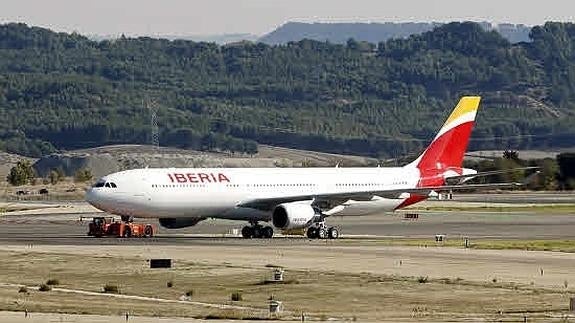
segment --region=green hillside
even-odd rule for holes
[[[51,151],[119,143],[150,143],[150,114],[141,101],[148,98],[157,104],[161,145],[198,149],[254,152],[257,148],[255,142],[295,148],[386,157],[416,153],[431,139],[461,95],[478,94],[485,97],[471,145],[475,149],[500,149],[555,148],[575,145],[575,24],[551,23],[532,29],[532,43],[511,44],[495,32],[487,32],[474,23],[451,23],[417,36],[375,44],[353,41],[340,45],[305,40],[278,46],[248,43],[219,46],[215,44],[143,38],[95,42],[76,34],[65,34],[19,24],[0,25],[0,149],[35,156]]]

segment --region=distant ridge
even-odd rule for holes
[[[259,41],[268,44],[276,45],[304,39],[308,39],[342,44],[351,38],[360,41],[366,41],[372,43],[377,43],[394,38],[404,38],[429,31],[443,24],[434,22],[426,23],[390,23],[310,23],[288,22],[270,33],[260,38]],[[529,41],[529,34],[531,27],[519,24],[492,24],[488,22],[481,22],[480,25],[486,30],[495,30],[512,43],[525,42]]]
[[[151,35],[146,37],[171,40],[185,40],[197,42],[205,42],[214,43],[222,45],[239,42],[246,41],[256,41],[259,36],[247,33],[235,33],[233,34],[225,34],[203,35],[169,34]],[[118,39],[122,37],[122,35],[89,35],[88,38],[95,41],[112,40]]]

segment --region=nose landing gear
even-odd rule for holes
[[[132,216],[128,216],[122,215],[121,218],[122,222],[128,223],[132,223],[134,219]]]
[[[270,226],[265,226],[260,225],[256,222],[252,222],[250,226],[246,226],[242,228],[242,237],[248,239],[255,238],[259,239],[262,238],[267,239],[271,239],[273,236],[273,232],[274,234],[273,228]]]

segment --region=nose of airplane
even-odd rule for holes
[[[85,200],[90,204],[97,207],[96,205],[98,204],[98,195],[95,189],[91,187],[86,191],[85,198]]]

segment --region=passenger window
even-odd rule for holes
[[[116,184],[112,182],[111,184],[110,182],[110,186],[113,188],[117,188]]]
[[[110,186],[111,188],[110,183],[105,183],[105,187],[108,188],[110,188]]]

